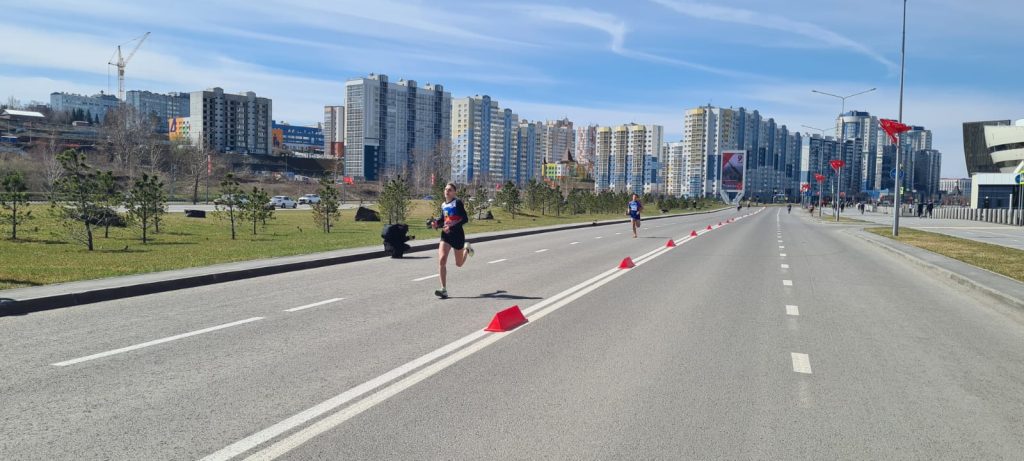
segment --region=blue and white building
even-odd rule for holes
[[[451,118],[451,149],[452,177],[455,182],[464,184],[476,183],[499,184],[509,180],[515,181],[521,174],[518,155],[518,145],[520,138],[517,134],[520,118],[509,109],[501,109],[498,103],[486,95],[479,96],[460,98],[452,100]]]

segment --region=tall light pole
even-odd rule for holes
[[[821,217],[823,200],[823,182],[814,181],[818,183],[819,201],[818,205],[819,217]],[[813,127],[806,125],[802,125],[802,127],[820,132],[823,147],[825,140],[825,132],[832,130],[835,128],[822,129]],[[817,173],[821,175],[823,166],[823,153],[821,148],[819,146],[818,155],[818,166]]]
[[[841,100],[841,111],[839,115],[840,125],[841,128],[836,132],[837,144],[840,160],[843,156],[845,132],[844,125],[842,118],[845,113],[845,101],[850,98],[868,93],[876,90],[878,88],[872,88],[863,91],[845,96],[843,96],[811,89],[812,93],[815,93],[836,98]],[[835,211],[837,220],[838,222],[838,214],[839,210],[837,201],[835,201]],[[837,184],[837,192],[841,188],[841,184]]]
[[[902,132],[897,137],[897,146],[895,160],[895,170],[896,172],[893,211],[894,209],[893,220],[892,235],[895,237],[899,235],[899,219],[901,203],[901,189],[902,181],[900,167],[900,156],[902,148]],[[904,0],[903,10],[902,31],[901,58],[900,88],[899,103],[899,122],[902,123],[903,111],[904,78],[905,62],[906,24],[906,14],[907,0]]]

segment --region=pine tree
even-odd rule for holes
[[[26,209],[29,205],[27,190],[27,186],[25,182],[23,173],[19,171],[13,171],[6,174],[2,179],[3,190],[0,194],[0,220],[11,224],[11,240],[17,240],[17,233],[18,225],[32,218],[31,211]]]

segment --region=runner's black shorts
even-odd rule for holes
[[[452,228],[448,233],[442,232],[441,235],[441,240],[444,242],[449,244],[453,249],[460,250],[465,247],[465,236],[464,231],[460,228]]]

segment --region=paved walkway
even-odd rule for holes
[[[965,220],[920,218],[901,215],[900,220],[900,227],[906,227],[924,231],[933,232],[1017,249],[1024,250],[1024,227]],[[862,214],[855,209],[848,209],[841,216],[892,226],[893,216],[889,214],[866,212]],[[831,215],[831,210],[826,208],[823,213]]]

